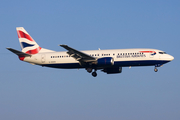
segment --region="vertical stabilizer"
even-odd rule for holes
[[[37,54],[41,49],[41,48],[34,40],[27,32],[23,27],[18,27],[16,28],[19,40],[22,50],[22,52],[30,54]]]

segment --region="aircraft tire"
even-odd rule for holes
[[[159,70],[156,68],[153,70],[156,72]]]
[[[94,71],[92,74],[93,77],[96,77],[97,75],[96,71],[95,73]]]
[[[87,70],[86,68],[87,72],[91,73],[92,72],[92,68],[87,68]]]

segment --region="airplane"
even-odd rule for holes
[[[63,44],[59,45],[68,51],[58,52],[40,47],[35,41],[28,33],[23,27],[18,27],[16,28],[20,44],[22,51],[20,51],[10,48],[6,48],[10,51],[17,55],[21,61],[24,61],[29,63],[33,65],[38,65],[48,67],[66,69],[78,69],[82,68],[86,69],[88,73],[92,73],[92,76],[95,77],[97,76],[97,72],[95,71],[100,70],[108,74],[121,73],[122,71],[122,67],[141,66],[155,66],[154,71],[156,72],[158,71],[157,67],[160,67],[174,59],[174,57],[170,55],[163,51],[155,49],[144,49],[140,48],[134,49],[120,49],[100,50],[102,49],[96,50],[92,50],[80,51],[68,46]]]

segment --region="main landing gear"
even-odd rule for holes
[[[91,73],[92,72],[92,68],[86,68],[87,72]]]
[[[97,76],[97,74],[95,70],[93,73],[92,71],[92,76],[95,77]]]
[[[91,73],[92,71],[92,76],[95,77],[97,76],[97,71],[96,73],[97,70],[95,68],[93,73],[92,70],[94,69],[90,68],[86,68],[87,72]]]

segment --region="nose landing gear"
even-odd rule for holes
[[[156,73],[158,70],[156,66],[154,70]]]
[[[158,71],[157,67],[162,67],[164,65],[162,64],[156,64],[154,70],[156,73]]]

